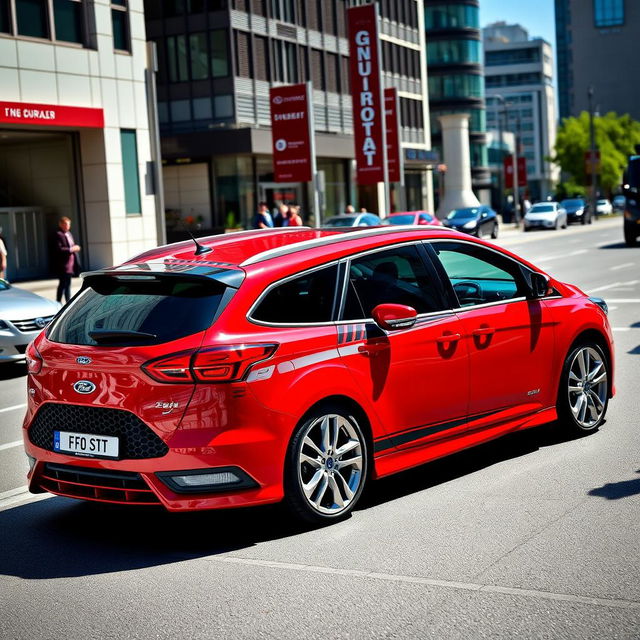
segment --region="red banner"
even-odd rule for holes
[[[505,189],[512,189],[514,182],[514,175],[513,156],[506,156],[503,161],[505,181]],[[527,186],[527,175],[526,158],[522,156],[518,156],[518,184],[520,187]]]
[[[0,122],[20,124],[31,124],[51,126],[77,127],[104,128],[103,109],[66,106],[9,102],[0,102]]]
[[[306,83],[271,88],[270,93],[274,178],[274,182],[310,182],[312,178],[311,143],[311,123],[309,115],[309,103]]]
[[[388,176],[390,182],[402,182],[402,158],[400,142],[399,109],[399,102],[396,88],[384,88],[385,117],[387,152]]]
[[[350,56],[350,72],[352,95],[355,150],[357,165],[357,182],[362,185],[383,182],[385,175],[386,153],[385,145],[383,100],[381,84],[380,53],[378,31],[377,3],[348,8],[348,33]]]

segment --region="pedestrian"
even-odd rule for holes
[[[279,205],[278,210],[274,218],[274,227],[280,227],[287,226],[289,207],[283,203]]]
[[[269,211],[268,206],[266,202],[260,202],[259,204],[257,213],[254,219],[253,227],[256,229],[261,229],[272,228],[274,224],[273,220]]]
[[[56,274],[59,279],[56,295],[56,300],[61,303],[63,296],[68,303],[71,296],[71,278],[80,274],[80,262],[78,254],[80,251],[80,246],[76,244],[70,231],[71,225],[71,220],[67,217],[60,217],[58,225],[59,227],[55,234],[53,251],[55,263]]]
[[[346,214],[351,214],[355,213],[355,209],[353,205],[350,204],[346,206],[345,211]]]
[[[6,246],[2,232],[2,227],[0,227],[0,279],[6,280],[7,262],[7,251]]]
[[[288,218],[286,226],[303,226],[302,219],[299,213],[300,209],[300,205],[290,205],[289,208]]]

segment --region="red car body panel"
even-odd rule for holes
[[[300,326],[275,326],[251,320],[251,311],[260,295],[272,284],[294,274],[380,247],[438,239],[463,240],[460,233],[443,229],[340,232],[304,229],[255,231],[200,240],[214,251],[195,257],[191,241],[147,251],[122,265],[131,272],[144,263],[164,262],[170,265],[215,265],[243,273],[245,279],[215,323],[203,332],[158,345],[108,348],[54,343],[43,332],[32,345],[44,360],[41,372],[28,374],[28,406],[23,426],[25,450],[35,461],[28,477],[30,489],[108,502],[155,503],[174,511],[246,506],[279,501],[284,495],[284,463],[292,433],[310,408],[328,398],[342,398],[361,411],[370,431],[374,478],[388,475],[518,430],[553,420],[561,367],[572,342],[586,331],[598,333],[611,359],[611,396],[613,392],[613,337],[605,314],[577,288],[549,279],[554,294],[541,300],[522,300],[476,308],[444,310],[407,329],[368,336],[367,322],[332,322]],[[30,439],[29,430],[39,409],[49,403],[120,409],[134,414],[168,446],[166,455],[145,459],[110,459],[77,457],[37,447]],[[242,381],[211,384],[159,384],[142,369],[144,362],[202,345],[277,344],[272,356],[254,365]],[[235,466],[255,480],[256,487],[233,491],[187,495],[173,491],[156,473]],[[139,473],[147,488],[113,491],[78,482],[48,479],[47,462],[75,468]],[[72,388],[80,380],[93,381],[99,393],[80,397]],[[499,251],[535,271],[536,267],[503,249]],[[271,249],[277,252],[254,263],[250,258]],[[90,368],[75,361],[82,355],[93,359]],[[464,236],[464,241],[496,249],[485,242]],[[295,245],[329,237],[328,244]]]

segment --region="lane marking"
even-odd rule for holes
[[[27,407],[26,403],[23,404],[10,406],[0,409],[0,413],[2,413],[22,409]]]
[[[640,281],[636,280],[624,282],[616,282],[598,287],[589,289],[590,292],[594,292],[601,291],[614,288],[629,286],[633,286],[639,283]]]
[[[523,596],[532,598],[624,609],[640,610],[640,602],[631,600],[600,598],[530,589],[506,587],[495,585],[445,580],[416,576],[399,575],[355,569],[339,569],[331,567],[308,565],[275,561],[252,559],[233,556],[207,558],[207,561],[265,567],[275,569],[312,573],[318,573],[384,581],[389,582],[423,585],[431,587],[440,587],[477,592],[498,593],[506,595]]]
[[[626,332],[631,331],[632,328],[630,327],[612,327],[612,331],[617,332]]]
[[[610,271],[615,271],[630,267],[635,265],[635,263],[633,262],[627,262],[629,263],[625,263],[611,267],[610,266]]]
[[[627,298],[623,299],[611,299],[606,302],[609,302],[619,304],[624,304],[629,303],[631,304],[636,303],[634,304],[640,303],[640,298]]]
[[[28,487],[24,486],[19,488],[0,493],[0,509],[4,509],[22,503],[32,503],[55,497],[54,494],[47,493],[39,494],[32,494],[28,491]]]
[[[0,445],[0,451],[12,448],[17,447],[23,444],[23,441],[19,440],[21,441],[15,441],[8,443]]]

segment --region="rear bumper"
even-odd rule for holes
[[[29,490],[33,493],[51,492],[58,495],[100,502],[137,505],[160,505],[171,511],[187,511],[239,507],[278,502],[284,497],[283,470],[288,438],[280,438],[272,431],[259,426],[223,430],[206,429],[178,430],[168,439],[169,452],[162,457],[139,460],[109,460],[79,457],[50,451],[33,445],[24,430],[25,452],[36,461],[28,475]],[[164,473],[198,470],[213,470],[224,467],[237,467],[256,483],[252,488],[230,488],[207,493],[179,493],[171,489],[168,482],[161,477]],[[122,484],[116,482],[117,475],[122,475]]]

